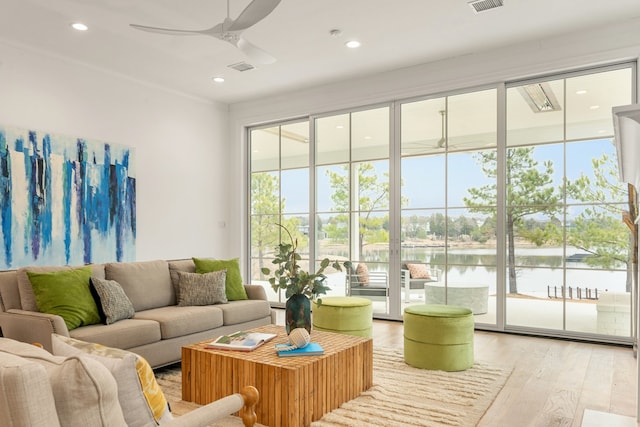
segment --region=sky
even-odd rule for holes
[[[405,157],[402,162],[402,178],[403,182],[402,195],[408,199],[408,208],[439,208],[445,206],[445,191],[448,192],[448,206],[453,207],[465,207],[463,198],[468,195],[468,188],[489,184],[490,180],[486,177],[472,153],[453,153],[449,155],[448,170],[449,179],[445,190],[445,156]],[[593,178],[591,160],[602,156],[605,151],[617,167],[616,149],[609,138],[584,142],[566,144],[566,174],[569,181],[578,178],[583,172]],[[287,213],[308,212],[309,194],[309,181],[307,168],[294,170],[283,171],[282,194],[286,201],[285,209]],[[534,152],[534,158],[541,164],[546,160],[552,160],[554,165],[554,184],[560,187],[565,169],[563,155],[565,144],[539,145]],[[332,190],[329,186],[324,170],[328,168],[335,171],[343,171],[342,166],[321,166],[319,170],[318,182],[320,186],[318,192],[317,210],[324,212],[330,211],[333,204],[331,200]],[[373,162],[380,176],[387,171],[387,161]]]

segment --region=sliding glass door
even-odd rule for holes
[[[272,266],[273,250],[282,237],[281,223],[298,239],[303,268],[313,270],[324,257],[353,263],[352,272],[326,270],[332,295],[353,295],[372,299],[375,317],[401,319],[404,308],[413,304],[436,303],[471,307],[478,327],[623,342],[631,340],[635,289],[632,277],[632,239],[627,222],[630,196],[627,185],[619,183],[611,115],[612,106],[634,103],[635,67],[630,63],[590,70],[392,102],[386,104],[315,115],[305,119],[249,129],[251,281],[264,286],[274,306],[284,303],[283,296],[273,292],[259,269]]]

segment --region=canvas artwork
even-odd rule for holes
[[[134,261],[136,232],[136,187],[134,149],[112,144],[30,130],[0,126],[0,269],[11,269],[29,265],[77,265],[117,261]]]

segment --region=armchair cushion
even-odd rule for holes
[[[101,364],[109,370],[117,382],[118,394],[118,399],[128,426],[131,427],[154,426],[172,419],[165,396],[156,381],[155,376],[150,366],[145,359],[133,353],[123,350],[81,341],[71,338],[53,334],[52,339],[53,352],[57,355],[70,356],[76,356],[85,355]]]
[[[431,279],[431,274],[427,265],[425,264],[417,264],[407,263],[406,266],[410,273],[410,278],[415,279],[427,279],[427,280]]]
[[[356,274],[358,278],[359,283],[363,286],[368,286],[369,284],[369,271],[367,265],[363,263],[359,263],[357,266],[356,270]]]
[[[85,357],[74,356],[68,357],[60,357],[52,355],[44,349],[25,343],[5,338],[0,338],[0,351],[18,356],[29,361],[35,362],[43,366],[46,370],[50,381],[57,414],[61,425],[68,427],[83,427],[87,426],[106,427],[126,427],[124,416],[118,400],[118,392],[116,381],[106,368],[96,361]]]

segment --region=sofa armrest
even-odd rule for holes
[[[0,326],[3,336],[9,338],[20,341],[30,343],[37,342],[42,344],[46,350],[52,352],[51,334],[55,333],[60,335],[69,336],[68,330],[64,321],[61,316],[44,313],[16,309],[12,309],[5,312],[0,312]]]
[[[259,394],[256,388],[251,386],[247,386],[242,389],[240,393],[233,394],[220,399],[182,415],[162,424],[167,427],[203,427],[208,426],[217,420],[239,411],[244,425],[250,427],[256,423],[257,418],[255,412],[255,406],[259,398]]]
[[[267,301],[268,300],[265,289],[260,285],[251,285],[245,284],[244,286],[249,299],[254,300],[263,300]]]

